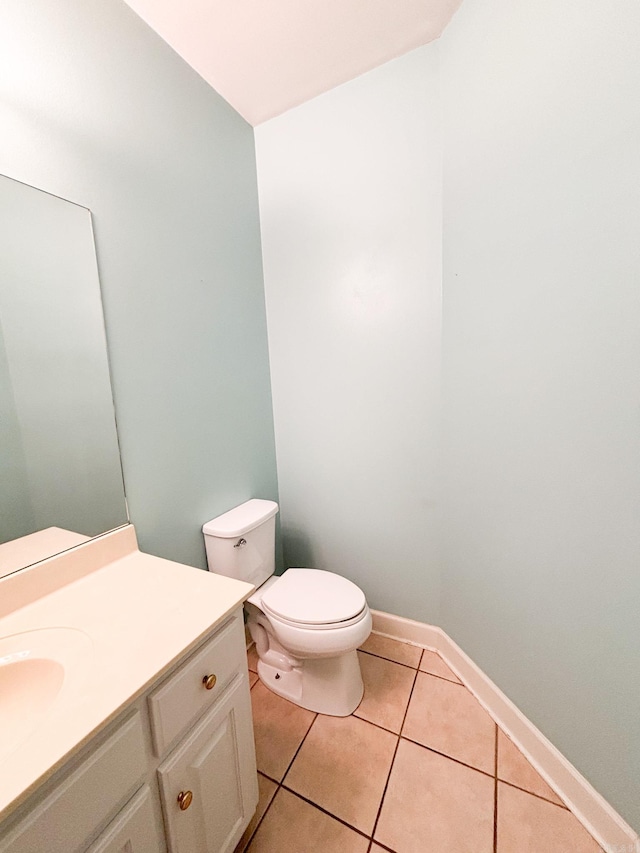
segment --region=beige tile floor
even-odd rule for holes
[[[359,652],[365,688],[364,699],[351,717],[335,718],[306,711],[271,693],[257,678],[255,650],[248,651],[260,794],[258,810],[235,853],[406,853],[599,853],[599,846],[436,653],[373,634]]]

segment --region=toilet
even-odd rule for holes
[[[363,592],[354,583],[332,572],[307,568],[290,568],[281,576],[275,576],[275,519],[279,504],[269,500],[252,499],[206,523],[203,528],[209,571],[246,581],[258,587],[246,602],[247,625],[257,648],[259,679],[273,692],[304,708],[327,715],[346,716],[352,713],[361,701],[364,690],[357,650],[371,633],[372,617]]]

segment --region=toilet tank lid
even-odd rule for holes
[[[203,524],[203,534],[224,538],[233,538],[241,536],[273,517],[278,511],[278,504],[274,501],[258,499],[252,499]]]

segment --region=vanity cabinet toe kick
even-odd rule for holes
[[[238,610],[137,700],[40,788],[0,828],[0,853],[167,853],[232,853],[257,806],[258,789],[242,610]]]

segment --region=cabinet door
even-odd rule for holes
[[[150,789],[145,785],[114,820],[96,842],[88,849],[87,853],[165,853],[166,848],[161,838],[152,802]]]
[[[92,837],[114,817],[141,785],[147,766],[141,715],[136,711],[126,722],[119,724],[114,732],[63,778],[40,803],[35,798],[26,817],[5,837],[0,831],[0,853],[67,853],[83,849],[87,838]]]
[[[257,779],[250,698],[246,677],[238,674],[216,704],[158,770],[170,853],[231,853],[255,811],[258,798]]]

